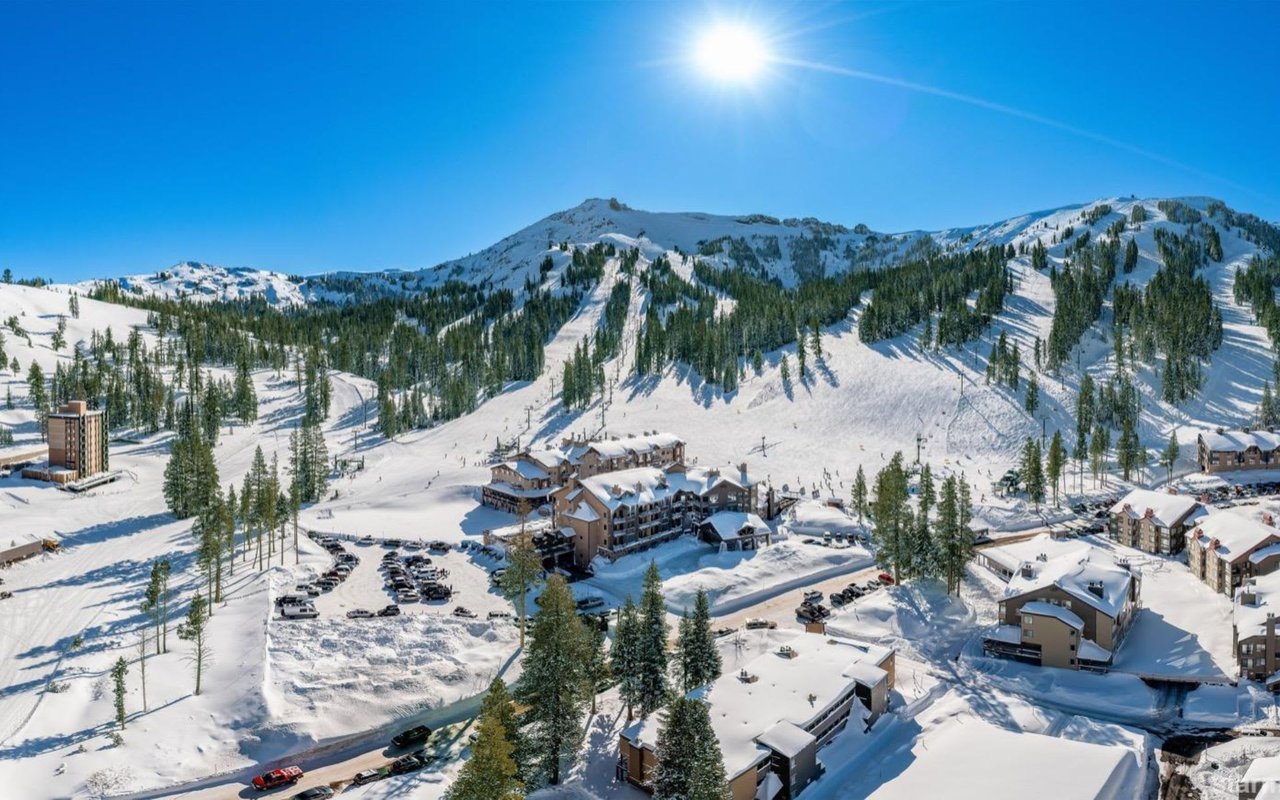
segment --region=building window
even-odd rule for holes
[[[1021,632],[1024,639],[1034,639],[1034,631],[1029,629],[1025,629]]]

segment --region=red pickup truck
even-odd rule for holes
[[[295,783],[303,777],[303,770],[297,766],[290,766],[273,770],[253,778],[252,783],[255,788],[261,791],[280,787],[289,784]]]

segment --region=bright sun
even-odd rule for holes
[[[742,83],[749,81],[760,72],[769,59],[769,52],[756,32],[742,26],[720,24],[704,35],[698,43],[695,52],[696,62],[705,73],[717,80]]]

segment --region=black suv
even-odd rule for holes
[[[431,736],[432,730],[428,727],[424,725],[418,725],[393,736],[392,743],[395,747],[405,747],[424,742]]]

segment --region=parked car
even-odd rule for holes
[[[400,548],[403,544],[403,540],[397,538],[393,539],[387,539],[382,542],[382,547],[393,548]]]
[[[737,631],[737,628],[733,627],[724,627],[713,630],[713,636],[717,638],[721,638],[725,636],[731,635]]]
[[[398,605],[394,604],[389,604],[378,612],[377,611],[377,616],[383,617],[398,616],[402,613]]]
[[[410,754],[394,760],[390,768],[391,774],[395,775],[399,775],[418,770],[425,766],[425,760],[416,754]]]
[[[367,535],[358,540],[358,544],[362,545],[367,546],[374,544],[374,540],[371,535]]]
[[[489,573],[489,577],[490,583],[495,586],[498,586],[506,572],[506,568],[498,568]]]
[[[310,597],[318,597],[321,591],[318,587],[313,584],[300,584],[295,587],[295,592],[306,595]]]
[[[353,784],[359,786],[378,781],[384,777],[383,771],[370,769],[358,772],[352,779]]]
[[[430,737],[432,733],[432,729],[424,725],[419,725],[403,731],[392,737],[392,745],[401,748],[426,742]]]
[[[409,603],[418,602],[421,600],[421,596],[415,589],[407,589],[402,591],[398,592],[398,602],[403,603]]]
[[[281,607],[281,614],[282,618],[291,619],[306,619],[318,617],[318,613],[314,605],[308,603],[301,605],[286,605]]]
[[[423,596],[428,600],[434,601],[439,600],[447,600],[451,598],[452,594],[451,588],[442,584],[429,582],[422,585],[421,590]]]
[[[277,607],[288,605],[300,605],[308,602],[309,595],[302,593],[283,594],[275,599],[275,603]],[[2,579],[0,579],[0,583],[3,583]]]
[[[404,543],[404,548],[408,550],[412,550],[416,551],[422,549],[423,545],[420,541],[411,540]]]
[[[594,609],[605,605],[605,601],[602,597],[594,595],[580,598],[576,601],[576,606],[579,611]]]
[[[364,619],[371,618],[375,616],[374,612],[366,609],[354,609],[347,612],[346,616],[350,619]]]
[[[773,621],[759,618],[754,618],[746,620],[745,627],[747,630],[766,629],[777,629],[777,623]]]
[[[456,606],[452,614],[457,617],[464,618],[473,619],[477,616],[475,612],[463,606]]]
[[[257,790],[264,791],[295,783],[303,777],[303,770],[297,766],[289,766],[269,771],[253,778],[252,783]]]
[[[290,800],[326,800],[333,797],[335,793],[334,789],[326,785],[322,785],[306,789],[294,795]]]
[[[882,584],[887,585],[891,585],[895,583],[894,577],[887,572],[882,572],[877,576],[877,580]]]
[[[514,615],[508,611],[499,610],[497,611],[490,611],[486,617],[490,620],[510,620],[514,619]]]
[[[829,602],[834,606],[839,606],[844,605],[847,601],[843,591],[833,592],[828,595]]]
[[[451,548],[449,543],[442,540],[435,540],[428,543],[428,551],[439,553],[448,552]]]
[[[809,591],[805,591],[803,595],[803,600],[809,602],[820,602],[823,597],[823,592],[816,590],[811,590]]]

